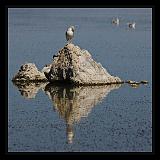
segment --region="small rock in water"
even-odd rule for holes
[[[136,81],[129,80],[125,82],[128,83],[130,84],[135,82]]]
[[[148,81],[144,80],[143,80],[139,82],[134,81],[130,80],[126,81],[126,83],[131,84],[129,85],[133,88],[135,88],[139,87],[140,84],[144,84],[144,85],[148,84]]]
[[[43,73],[39,71],[34,63],[25,63],[27,64],[23,64],[20,68],[19,72],[12,78],[12,81],[36,81],[34,82],[39,81],[47,81],[46,77],[45,77],[44,73]]]
[[[149,82],[147,80],[143,80],[139,83],[146,84]]]
[[[126,83],[133,84],[138,84],[136,85],[140,84],[140,82],[132,81],[133,80],[130,80],[126,81]]]

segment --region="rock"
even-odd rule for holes
[[[140,84],[140,82],[132,81],[133,80],[129,80],[125,82],[127,83],[133,88],[138,88]]]
[[[81,49],[73,44],[68,44],[65,46],[59,51],[56,57],[54,57],[52,65],[50,71],[44,72],[45,76],[50,82],[61,81],[65,82],[63,81],[69,82],[80,85],[96,85],[105,84],[118,83],[122,83],[123,81],[118,77],[111,76],[101,64],[96,62],[93,60],[91,55],[87,50]]]
[[[145,85],[149,82],[145,80],[143,80],[139,82],[134,81],[130,80],[129,80],[125,82],[129,84],[131,84],[129,85],[133,88],[138,88],[139,87],[141,83]]]
[[[45,73],[42,73],[39,71],[38,70],[34,63],[25,63],[27,64],[23,64],[20,68],[19,72],[12,78],[12,81],[28,81],[33,82],[33,81],[37,82],[44,81],[48,81],[44,74]],[[47,71],[46,69],[45,71]]]
[[[38,70],[34,63],[27,63],[21,66],[19,72],[13,77],[12,81],[19,81],[38,82],[42,81],[57,82],[65,82],[74,84],[79,85],[98,85],[107,84],[118,83],[122,83],[123,81],[118,77],[111,76],[101,64],[96,62],[93,60],[91,55],[87,50],[81,49],[73,44],[69,44],[65,45],[58,53],[58,54],[53,56],[53,60],[52,64],[49,64],[44,67],[41,72],[39,71]]]
[[[131,84],[136,84],[136,85],[140,84],[140,82],[132,81],[133,80],[129,80],[125,82]]]
[[[128,80],[127,79],[126,83],[130,83],[128,84],[133,83],[136,81]]]
[[[134,81],[130,80],[127,80],[126,83],[131,84],[129,85],[133,88],[137,88],[141,85],[139,84],[144,84],[144,85],[148,84],[148,81],[144,80],[143,80],[139,82]]]
[[[133,84],[135,83],[135,81],[129,80],[127,81],[126,82],[126,83]]]
[[[143,80],[139,83],[146,84],[149,82],[147,80]]]

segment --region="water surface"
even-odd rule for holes
[[[152,53],[152,28],[151,9],[19,9],[12,8],[8,10],[8,86],[9,90],[8,101],[8,151],[13,152],[29,151],[52,152],[70,152],[74,151],[81,152],[91,151],[114,152],[135,152],[148,152],[152,151]],[[51,63],[53,54],[56,54],[65,44],[65,29],[71,25],[76,25],[75,37],[73,43],[89,51],[92,55],[93,59],[102,64],[110,74],[117,76],[124,80],[129,79],[139,81],[143,79],[149,81],[149,85],[141,85],[137,88],[133,88],[127,84],[121,85],[114,85],[99,87],[78,87],[74,88],[70,86],[52,86],[48,84],[34,84],[22,85],[14,84],[10,81],[14,74],[18,71],[20,66],[26,62],[33,62],[41,70],[45,64]],[[119,17],[121,25],[117,26],[111,23],[113,17]],[[136,29],[129,29],[126,24],[133,21],[136,21]]]

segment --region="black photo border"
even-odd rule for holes
[[[0,115],[1,130],[1,138],[0,142],[2,142],[2,148],[0,148],[0,158],[9,158],[16,157],[20,159],[25,158],[29,159],[32,157],[39,156],[39,158],[46,159],[49,155],[50,157],[54,156],[63,155],[64,157],[68,155],[76,155],[80,156],[85,155],[91,155],[95,158],[103,155],[104,156],[109,159],[120,159],[118,158],[127,159],[136,159],[134,160],[141,159],[160,159],[159,152],[159,142],[158,138],[159,134],[158,126],[160,126],[158,123],[159,113],[159,109],[157,103],[156,105],[157,94],[160,90],[160,85],[158,77],[155,70],[157,68],[156,63],[157,58],[156,57],[156,53],[160,53],[158,47],[158,43],[157,39],[160,27],[159,22],[160,21],[159,14],[160,11],[158,6],[158,0],[148,2],[144,0],[135,0],[129,1],[125,0],[121,1],[121,0],[115,2],[114,0],[105,2],[104,0],[101,4],[95,4],[99,2],[89,0],[87,4],[82,4],[82,1],[77,1],[76,5],[74,0],[59,2],[55,1],[41,0],[42,1],[36,0],[0,0],[1,31],[3,36],[1,36],[2,40],[1,46],[2,52],[1,57],[1,75],[6,78],[0,80],[4,90],[1,94],[2,101],[4,102],[0,107],[1,108]],[[152,133],[153,139],[152,148],[152,152],[94,152],[96,153],[90,152],[32,152],[8,152],[8,8],[152,8],[152,84],[153,82],[152,89]]]

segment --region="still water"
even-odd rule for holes
[[[147,152],[152,152],[152,43],[152,9],[61,9],[40,9],[10,8],[8,11],[8,111],[8,151],[11,152]],[[18,72],[20,66],[26,62],[34,62],[40,71],[45,65],[51,63],[53,54],[55,54],[66,44],[65,35],[66,28],[71,25],[75,25],[76,29],[73,43],[81,48],[86,49],[91,53],[94,60],[101,63],[111,75],[119,76],[123,80],[134,80],[138,81],[145,80],[149,82],[147,86],[142,84],[135,89],[127,84],[90,87],[54,86],[46,83],[27,84],[13,84],[11,80],[14,74]],[[121,20],[119,25],[113,25],[111,22],[113,17],[117,17]],[[127,22],[136,22],[136,28],[132,29],[127,26]]]

